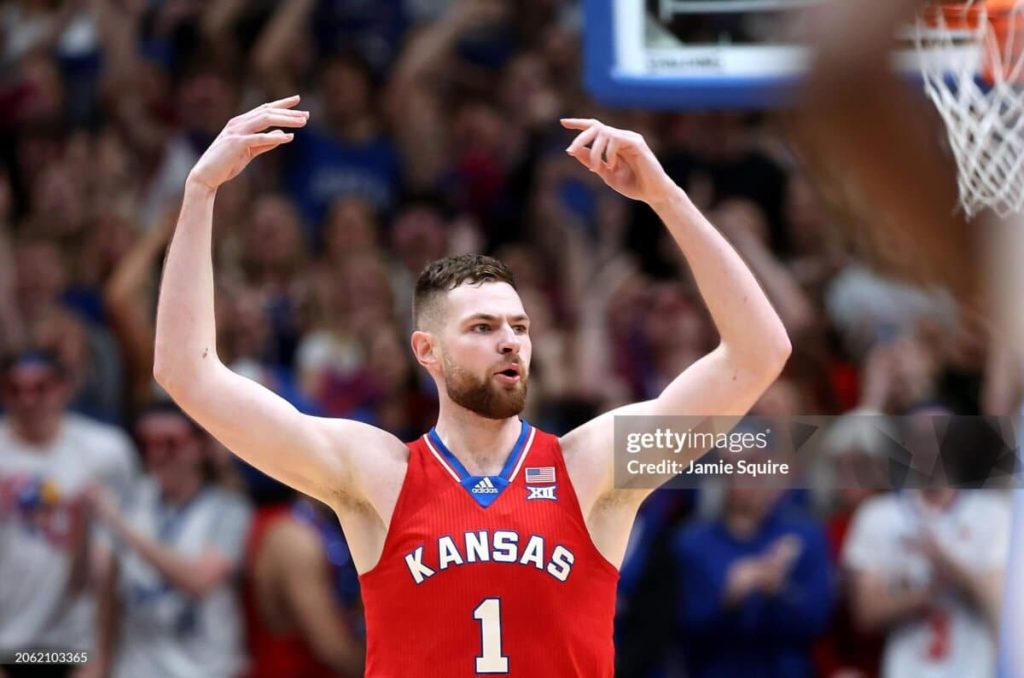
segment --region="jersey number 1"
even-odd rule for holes
[[[485,598],[473,612],[474,619],[480,621],[482,654],[475,658],[475,666],[477,674],[508,674],[508,657],[502,655],[502,637],[500,607],[500,598]]]

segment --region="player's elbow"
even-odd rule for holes
[[[153,370],[153,377],[157,384],[166,390],[170,391],[171,371],[165,358],[161,357],[161,353],[158,351],[154,353]]]
[[[763,336],[758,344],[756,355],[751,356],[748,362],[749,371],[759,376],[761,380],[769,384],[775,381],[783,371],[792,353],[792,344],[786,331],[782,328],[780,323],[779,327]]]
[[[177,400],[184,387],[185,379],[184,371],[164,352],[157,350],[154,355],[153,368],[153,377],[157,384],[176,400]]]
[[[792,343],[785,329],[780,326],[771,338],[766,343],[765,350],[769,365],[774,372],[776,377],[781,373],[788,361],[792,353]]]
[[[208,370],[213,368],[217,360],[215,352],[205,348],[200,359],[190,359],[185,355],[185,351],[165,345],[158,340],[154,351],[153,370],[153,378],[169,395],[178,400],[198,388],[197,384],[202,381]]]

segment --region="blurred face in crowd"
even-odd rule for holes
[[[528,52],[513,59],[504,72],[501,87],[501,96],[505,109],[526,118],[526,122],[539,123],[556,118],[561,107],[561,99],[551,85],[547,64],[538,53]]]
[[[726,499],[726,511],[728,518],[745,523],[754,527],[759,526],[775,506],[781,495],[781,491],[775,488],[761,487],[739,487],[733,486],[728,489]]]
[[[695,307],[686,297],[676,284],[657,284],[652,290],[650,311],[647,316],[645,327],[648,344],[653,351],[672,351],[686,347],[694,351],[702,350],[706,341],[706,325],[704,319]]]
[[[535,248],[521,243],[512,243],[504,246],[498,251],[497,256],[512,272],[519,289],[536,288],[543,288],[545,275],[544,266],[544,258]]]
[[[377,328],[388,323],[393,314],[394,306],[390,284],[384,264],[378,257],[348,257],[341,272],[341,292],[348,301],[351,327],[358,334],[366,336]]]
[[[391,325],[378,325],[378,329],[370,339],[367,360],[367,367],[383,391],[389,394],[398,393],[407,382],[411,367],[406,349],[402,343],[397,328]]]
[[[128,186],[132,186],[135,176],[131,153],[120,136],[113,129],[107,128],[99,134],[94,145],[93,154],[90,158],[91,170],[94,174],[98,183],[107,190],[114,190]]]
[[[213,72],[202,72],[191,75],[181,85],[179,93],[179,111],[185,129],[203,134],[212,140],[236,113],[237,105],[237,92],[235,86],[221,75]]]
[[[173,412],[153,412],[142,417],[136,427],[136,438],[150,474],[154,477],[164,492],[172,497],[180,497],[196,487],[202,478],[203,447],[202,439],[193,426],[180,414]]]
[[[41,241],[32,241],[19,244],[15,249],[16,289],[19,306],[24,312],[41,309],[55,302],[63,290],[66,280],[62,261],[59,252],[53,243]]]
[[[44,314],[37,323],[33,324],[31,335],[31,344],[56,356],[64,370],[64,379],[72,399],[78,385],[82,383],[90,366],[90,352],[88,344],[88,331],[83,322],[73,314],[65,311]]]
[[[260,197],[253,207],[249,223],[244,232],[245,236],[246,259],[252,263],[262,266],[272,266],[290,261],[301,248],[301,231],[297,212],[292,204],[286,198],[276,195]]]
[[[53,59],[47,56],[37,55],[29,58],[20,64],[22,84],[27,94],[16,113],[23,119],[59,119],[64,105],[64,92],[58,68]]]
[[[520,414],[525,404],[532,346],[529,334],[529,322],[518,293],[509,284],[502,282],[487,282],[478,285],[464,284],[447,293],[441,303],[442,308],[435,348],[440,354],[440,364],[430,371],[443,383],[447,394],[455,403],[481,416],[492,419],[503,419]]]
[[[444,222],[440,214],[433,208],[423,205],[414,205],[397,216],[392,229],[392,242],[395,253],[409,271],[418,272],[429,262],[444,256],[446,242]]]
[[[129,207],[121,208],[115,205],[110,205],[98,213],[90,226],[84,253],[88,261],[87,268],[97,280],[105,280],[123,258],[127,255],[135,241],[137,230]]]
[[[76,233],[83,227],[86,213],[85,199],[81,178],[76,176],[71,163],[54,163],[41,172],[35,179],[32,186],[32,200],[33,212],[45,233],[59,237]]]
[[[219,323],[219,328],[226,354],[232,361],[247,358],[258,360],[262,358],[266,350],[271,334],[266,312],[264,296],[258,291],[250,288],[244,288],[237,291],[225,300],[226,305],[222,312],[218,311],[218,319],[223,318],[223,322]]]
[[[329,258],[338,262],[351,252],[377,249],[377,224],[372,208],[367,202],[357,197],[348,197],[333,202],[329,209],[325,234],[326,245]]]
[[[762,396],[751,410],[751,414],[764,417],[789,417],[802,415],[805,411],[798,385],[787,379],[777,379]]]
[[[911,467],[924,475],[926,485],[931,489],[940,489],[953,479],[946,476],[947,465],[954,460],[951,456],[953,450],[948,447],[944,447],[943,443],[951,425],[951,412],[943,406],[928,406],[915,411],[901,419],[904,446],[913,454],[910,460]]]
[[[805,178],[795,175],[788,181],[785,198],[785,215],[797,250],[803,254],[817,253],[824,249],[824,235],[827,231],[828,225],[824,209],[810,182]]]
[[[940,366],[936,356],[924,343],[912,337],[901,337],[894,341],[891,348],[895,356],[890,364],[892,369],[891,377],[891,399],[898,412],[930,398],[934,390],[936,377]]]
[[[468,102],[459,108],[453,120],[452,139],[464,151],[480,151],[499,155],[506,145],[508,124],[503,115],[492,105],[482,102]]]
[[[61,417],[68,399],[68,387],[56,368],[42,361],[18,362],[8,371],[3,380],[3,404],[14,429],[21,438],[33,444],[44,444],[52,440],[57,433]]]
[[[342,59],[337,59],[328,63],[323,72],[321,83],[321,91],[326,114],[330,125],[342,127],[355,123],[370,113],[372,90],[369,74],[355,63]]]
[[[874,488],[883,487],[886,479],[884,465],[877,456],[866,450],[852,448],[837,455],[835,459],[836,489],[836,497],[839,507],[851,511],[875,492]]]

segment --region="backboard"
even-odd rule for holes
[[[808,65],[809,53],[800,40],[803,11],[822,0],[584,0],[585,28],[586,84],[593,95],[604,104],[645,108],[699,109],[761,109],[785,106]],[[982,63],[978,48],[971,44],[929,51],[922,57],[915,51],[909,26],[901,37],[903,48],[894,56],[894,67],[914,78],[920,78],[919,58],[935,59],[952,64]]]

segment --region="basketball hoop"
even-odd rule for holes
[[[943,117],[958,166],[959,198],[969,218],[988,207],[1001,216],[1024,212],[1024,0],[931,0],[919,15],[914,34],[926,91]],[[948,61],[929,59],[927,55],[974,46],[974,58],[959,59],[952,67]]]

